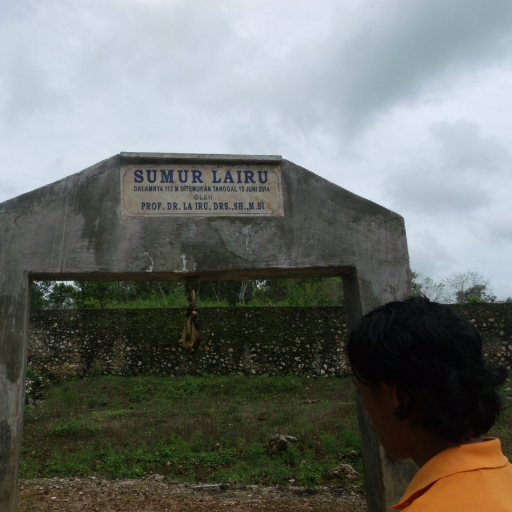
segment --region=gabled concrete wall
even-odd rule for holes
[[[410,275],[404,223],[400,216],[378,205],[353,194],[280,157],[121,153],[68,178],[0,204],[0,511],[14,510],[16,505],[16,481],[21,435],[24,373],[26,365],[29,282],[31,278],[106,280],[175,280],[190,276],[208,279],[238,279],[264,277],[283,277],[342,276],[349,308],[348,323],[357,321],[362,314],[387,301],[405,297],[410,292]],[[127,215],[122,181],[129,166],[142,169],[179,168],[210,169],[219,166],[236,171],[267,169],[279,177],[279,214],[260,215],[254,212],[234,213],[153,212]],[[384,510],[398,498],[411,472],[409,467],[388,466],[368,421],[360,407],[360,420],[363,437],[363,455],[370,512]]]

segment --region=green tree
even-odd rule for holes
[[[137,308],[154,307],[186,307],[188,298],[184,281],[170,282],[135,282],[121,281],[117,282],[79,281],[73,283],[37,281],[33,284],[31,299],[33,309],[93,309],[133,307]],[[343,304],[343,290],[341,278],[309,278],[300,279],[246,280],[239,281],[223,280],[199,281],[197,297],[198,307],[215,305],[226,306],[246,305],[253,306],[334,306]]]
[[[199,281],[198,294],[198,301],[205,303],[227,303],[232,306],[239,304],[244,304],[252,298],[252,293],[256,285],[256,281],[249,280],[245,281],[221,280],[213,280],[209,281]]]
[[[34,310],[48,309],[48,295],[54,283],[50,281],[33,281],[31,288],[31,309]]]
[[[53,309],[57,310],[68,309],[73,309],[74,305],[74,299],[76,290],[73,285],[65,282],[54,282],[52,285],[47,295],[47,309]]]
[[[33,281],[31,289],[31,310],[52,309],[72,309],[74,306],[75,288],[73,284],[66,282],[40,281]]]
[[[92,309],[105,308],[107,304],[115,300],[122,302],[134,297],[130,292],[129,287],[125,290],[121,283],[113,282],[87,281],[81,281],[75,283],[76,290],[75,295],[75,305],[77,309]]]
[[[285,279],[279,279],[258,281],[254,291],[252,305],[304,306],[337,306],[343,304],[343,284],[341,279],[336,277],[330,278]]]
[[[450,298],[455,302],[463,304],[470,303],[477,303],[481,302],[492,303],[496,301],[496,297],[490,288],[490,281],[484,278],[482,274],[477,270],[467,270],[467,271],[453,274],[443,281],[448,291]]]
[[[169,307],[177,304],[182,307],[185,303],[185,288],[183,282],[172,282],[168,281],[160,282],[130,282],[126,281],[112,282],[77,282],[75,302],[77,309],[83,309],[113,307],[122,307],[131,303],[137,303],[140,305],[144,303],[149,303],[151,307]]]
[[[421,285],[420,279],[420,275],[416,272],[415,271],[411,271],[411,275],[412,295],[414,296],[418,296],[423,295]]]
[[[412,292],[413,296],[424,296],[435,302],[446,302],[446,292],[444,282],[437,283],[430,277],[421,277],[420,273],[413,272],[411,273],[412,281]]]

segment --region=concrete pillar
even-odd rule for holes
[[[388,459],[376,435],[373,427],[363,407],[359,396],[354,393],[356,403],[358,420],[362,441],[362,455],[365,479],[365,487],[369,512],[389,512],[391,506],[398,502],[407,486],[417,471],[417,466],[411,461],[392,461]],[[359,321],[362,316],[376,307],[392,300],[402,300],[410,295],[410,274],[408,266],[398,265],[390,273],[394,276],[386,278],[386,268],[356,270],[344,277],[344,285],[347,313],[347,323],[349,328]],[[359,272],[366,270],[364,277]]]
[[[27,352],[27,335],[29,308],[28,295],[28,276],[19,273],[10,275],[8,280],[4,280],[0,295],[0,445],[0,512],[10,512],[16,510],[16,495],[17,476],[21,446],[25,376]]]

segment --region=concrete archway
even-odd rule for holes
[[[410,274],[404,222],[399,215],[330,183],[300,166],[276,156],[121,153],[67,178],[0,204],[0,512],[16,509],[16,488],[23,418],[23,397],[26,365],[30,283],[32,279],[77,280],[175,280],[190,276],[206,279],[233,279],[338,275],[343,279],[349,324],[358,320],[362,314],[387,301],[404,298],[410,293]],[[358,403],[358,416],[363,439],[363,456],[368,504],[370,512],[384,511],[399,498],[415,468],[410,464],[389,465],[362,409]]]

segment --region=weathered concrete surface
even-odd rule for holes
[[[0,427],[0,512],[14,510],[16,505],[16,477],[21,435],[23,387],[27,348],[28,294],[29,278],[125,280],[173,280],[192,275],[207,279],[338,275],[343,277],[347,300],[350,305],[348,316],[349,324],[357,321],[363,313],[384,302],[406,296],[410,289],[410,274],[404,223],[399,215],[336,186],[291,162],[275,157],[122,153],[58,182],[0,204]],[[281,166],[284,216],[205,217],[199,216],[126,217],[121,215],[121,166],[128,163],[155,165],[222,163],[245,169],[257,169],[258,164]],[[383,511],[399,496],[410,475],[410,469],[389,469],[364,412],[359,411],[364,443],[365,470],[370,512]]]
[[[18,469],[23,417],[23,402],[26,366],[26,350],[29,308],[28,295],[28,274],[13,272],[7,263],[1,262],[2,271],[0,285],[0,512],[15,510],[16,494],[12,489],[16,484],[16,477]],[[2,242],[2,252],[4,246]]]

